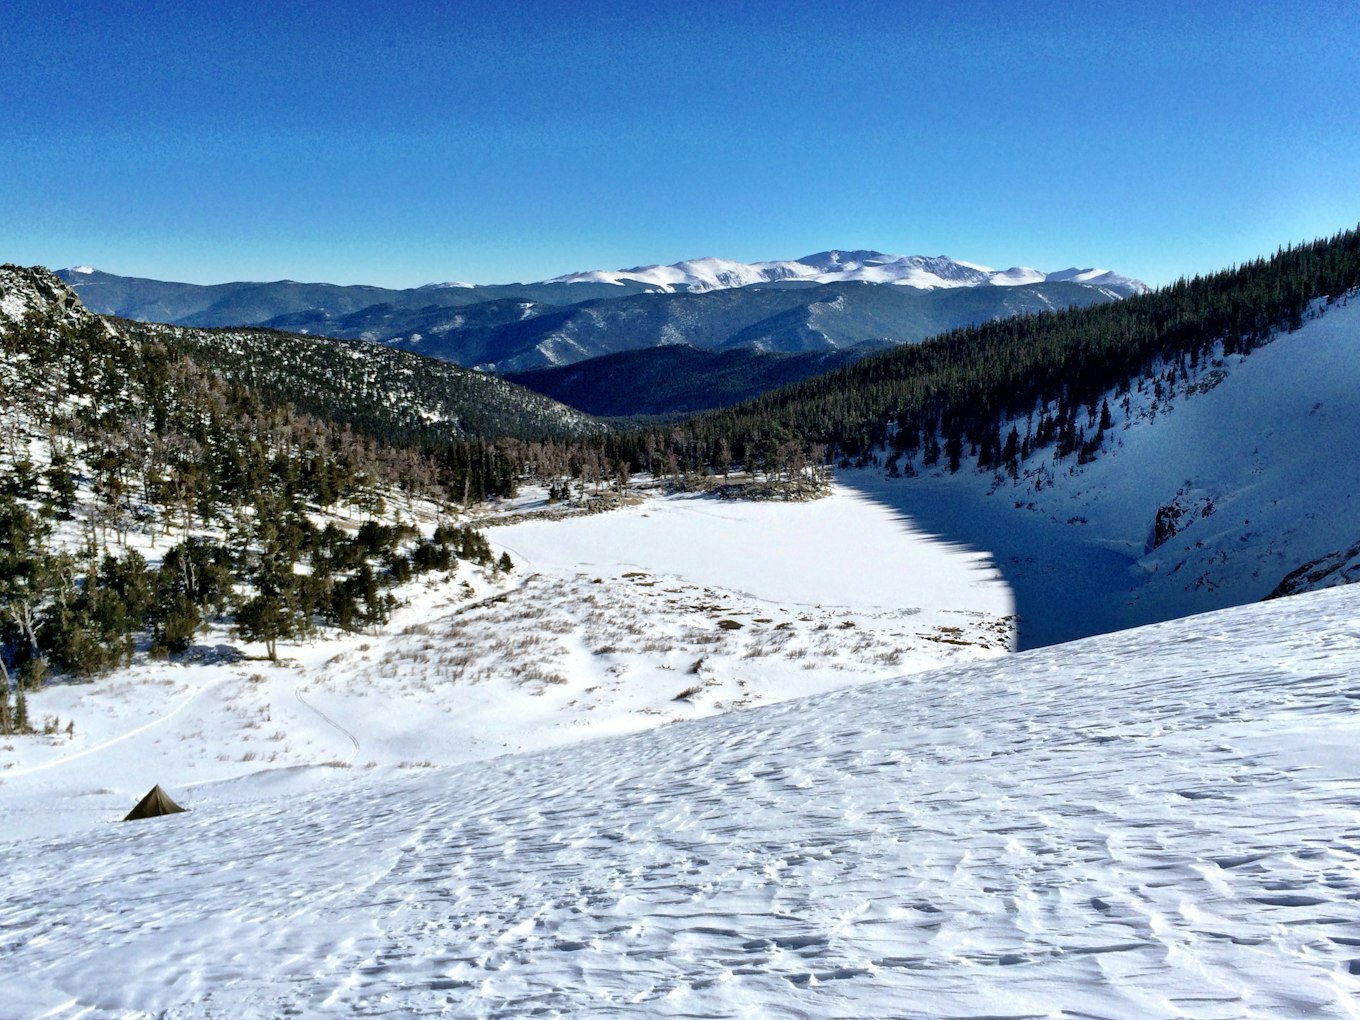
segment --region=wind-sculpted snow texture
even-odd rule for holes
[[[355,780],[346,772],[307,800],[267,799],[7,848],[6,858],[26,862],[0,886],[0,937],[8,974],[2,1012],[15,1016],[550,1016],[1355,1017],[1360,986],[1360,690],[1360,592],[1338,589],[528,756]]]

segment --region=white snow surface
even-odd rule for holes
[[[0,294],[0,321],[21,322],[27,310],[27,304],[16,294],[6,292]]]
[[[481,762],[399,771],[333,769],[269,773],[234,794],[171,789],[190,813],[6,845],[0,923],[8,975],[1,1010],[7,1017],[542,1016],[1356,1017],[1360,990],[1360,699],[1360,589],[1341,588],[607,739]]]
[[[1021,267],[998,271],[979,264],[952,259],[946,256],[894,255],[871,251],[849,251],[831,250],[791,261],[744,263],[712,257],[687,260],[669,266],[651,265],[619,270],[595,270],[567,274],[543,282],[552,283],[639,283],[664,291],[686,290],[696,292],[744,287],[752,284],[788,280],[822,283],[858,281],[906,286],[921,289],[955,288],[988,284],[1001,286],[1070,281],[1123,289],[1127,293],[1148,291],[1146,284],[1102,269],[1070,269],[1052,273]]]

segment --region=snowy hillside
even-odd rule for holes
[[[200,634],[188,654],[167,663],[139,657],[131,667],[89,684],[53,684],[29,697],[32,717],[60,720],[56,735],[0,741],[0,831],[37,834],[102,823],[157,782],[198,787],[256,773],[339,760],[370,767],[416,762],[452,764],[745,708],[957,661],[1004,654],[1012,644],[1011,595],[986,558],[910,530],[897,516],[842,488],[811,504],[729,502],[706,496],[635,496],[617,511],[553,520],[542,490],[531,490],[482,517],[498,553],[508,550],[516,567],[507,575],[471,567],[425,576],[394,590],[403,603],[388,625],[350,634],[326,627],[304,641],[283,641],[281,666],[241,657],[260,650],[219,627]],[[823,539],[843,528],[860,539],[852,549]],[[53,798],[69,798],[69,808],[53,816],[45,806]],[[104,777],[98,793],[90,791],[91,766]],[[351,745],[346,733],[362,733],[362,745]]]
[[[842,472],[841,480],[906,513],[925,528],[992,554],[1016,593],[1022,646],[1029,647],[1258,600],[1270,595],[1294,570],[1311,564],[1287,591],[1340,582],[1349,576],[1360,540],[1360,300],[1315,307],[1322,313],[1250,354],[1208,359],[1191,371],[1183,364],[1161,366],[1158,377],[1123,396],[1107,394],[1114,420],[1105,447],[1095,461],[1081,466],[1049,455],[1036,460],[1014,481],[1002,474],[937,470],[919,479],[891,480],[874,471]]]
[[[795,281],[817,284],[857,281],[929,289],[967,287],[982,285],[1010,286],[1050,282],[1074,282],[1107,288],[1121,296],[1148,291],[1147,285],[1104,269],[1069,269],[1051,273],[1021,267],[999,270],[942,256],[937,257],[892,255],[873,251],[850,251],[830,250],[796,260],[746,263],[711,257],[683,261],[670,265],[652,265],[617,271],[596,270],[566,274],[543,283],[640,284],[663,291],[685,290],[695,292],[738,288],[760,283]]]
[[[520,1016],[1042,1016],[1272,1018],[1355,1017],[1360,987],[1357,699],[1359,593],[1339,589],[659,729],[641,734],[454,767],[360,772],[339,768],[267,772],[246,784],[179,792],[191,813],[3,847],[12,867],[0,891],[7,978],[3,1009],[9,1017]]]

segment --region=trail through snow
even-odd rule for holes
[[[221,683],[221,679],[212,679],[194,686],[167,711],[140,725],[81,750],[61,755],[31,766],[7,770],[2,777],[7,780],[18,778],[56,768],[69,766],[78,761],[104,752],[117,745],[143,735],[152,730],[162,726],[178,715],[204,693]]]

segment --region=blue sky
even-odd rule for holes
[[[1158,285],[1360,223],[1360,19],[1353,1],[1268,4],[763,3],[722,5],[321,3],[9,2],[0,30],[0,260],[60,268],[84,262],[114,273],[199,282],[284,278],[406,286],[435,281],[505,282],[708,255],[749,260],[796,257],[833,247],[951,256],[998,266],[1108,266]]]

